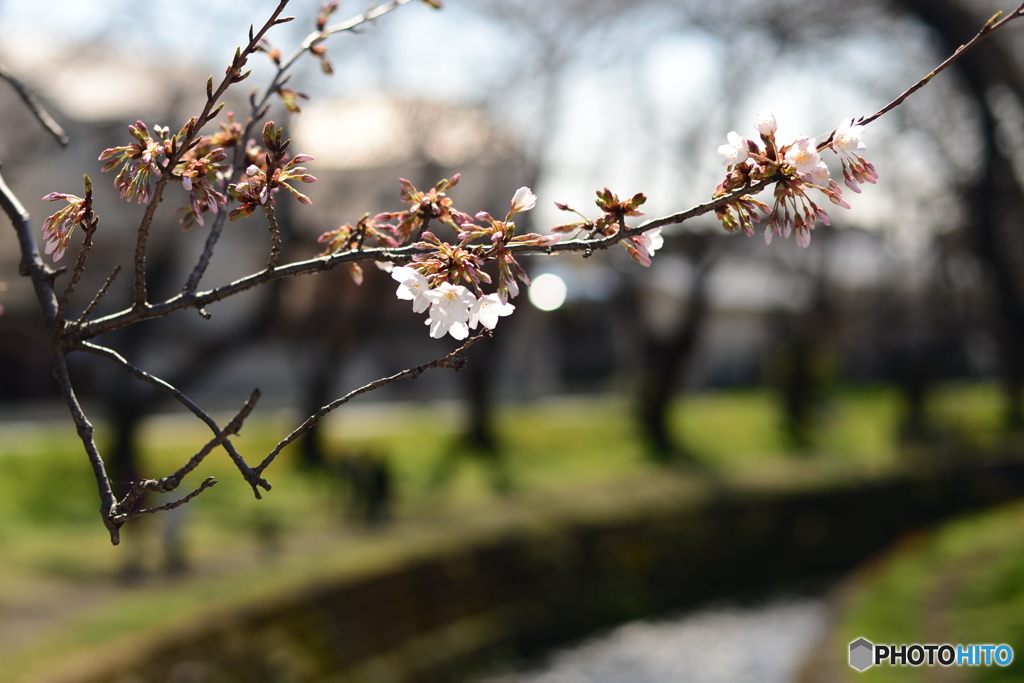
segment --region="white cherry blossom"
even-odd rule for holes
[[[832,148],[841,159],[846,159],[866,149],[865,145],[861,140],[864,133],[864,126],[858,125],[851,125],[852,122],[840,125],[836,130],[833,136],[831,144]]]
[[[817,151],[816,147],[810,138],[804,136],[796,138],[785,155],[785,161],[794,167],[799,174],[812,174],[816,172],[818,166],[821,162],[820,156]]]
[[[396,293],[397,298],[404,300],[411,300],[413,304],[413,310],[416,314],[426,310],[430,304],[430,300],[426,296],[429,286],[427,279],[414,268],[406,266],[394,267],[391,271],[392,278],[400,283]]]
[[[643,235],[643,244],[646,249],[648,254],[653,256],[654,253],[664,245],[664,239],[661,233],[661,227],[644,232]]]
[[[523,186],[516,191],[510,203],[510,210],[508,216],[510,217],[518,213],[533,209],[536,205],[537,197],[529,187]]]
[[[718,147],[718,153],[723,156],[723,165],[727,166],[732,166],[740,163],[746,160],[749,155],[749,150],[747,140],[741,136],[736,131],[732,131],[727,134],[728,144]]]
[[[510,315],[516,307],[509,303],[503,303],[497,294],[488,294],[477,299],[470,309],[468,323],[470,328],[474,329],[480,324],[489,329],[493,329],[497,324],[499,317]]]
[[[441,338],[447,333],[457,340],[465,339],[468,335],[469,331],[468,321],[470,312],[470,307],[476,303],[476,297],[464,286],[445,282],[435,288],[428,290],[424,296],[430,301],[430,306],[428,318],[425,322],[430,328],[430,336],[434,338]]]

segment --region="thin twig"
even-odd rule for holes
[[[151,200],[147,205],[137,231],[135,255],[133,261],[134,265],[133,310],[139,311],[148,308],[148,298],[146,278],[146,254],[149,232],[157,209],[162,200],[163,191],[170,179],[162,174],[156,183]]]
[[[76,323],[77,325],[81,325],[92,313],[107,293],[112,284],[121,270],[121,266],[117,264],[100,289],[87,306],[82,313]]]
[[[870,116],[859,118],[854,122],[858,125],[867,125],[903,103],[907,98],[929,83],[931,79],[961,58],[965,53],[994,32],[1012,21],[1024,16],[1024,2],[1000,20],[1001,12],[991,17],[972,39],[960,47],[933,70],[889,103]],[[831,137],[825,142],[827,144]]]
[[[268,260],[266,271],[269,273],[274,271],[280,256],[283,248],[280,229],[278,224],[273,206],[268,203],[263,208],[267,218],[268,226],[272,241],[272,248]]]
[[[4,64],[0,61],[0,77],[7,81],[16,91],[35,117],[57,141],[62,146],[67,146],[69,139],[67,134],[41,103],[30,88],[13,75]]]
[[[350,19],[344,22],[325,27],[322,33],[325,37],[340,32],[351,31],[363,24],[374,20],[386,14],[411,1],[412,0],[393,0],[378,6],[373,7],[365,12]]]
[[[189,502],[207,489],[218,483],[216,479],[212,477],[208,477],[199,487],[186,496],[178,500],[156,507],[118,513],[113,519],[117,523],[122,525],[126,522],[144,515],[165,511],[177,508]]]
[[[458,348],[442,358],[417,366],[403,370],[393,375],[379,379],[352,391],[320,408],[287,436],[279,442],[267,457],[254,469],[261,474],[285,447],[307,432],[328,414],[358,396],[383,387],[404,378],[415,378],[431,368],[451,368],[459,370],[465,365],[464,353],[481,340],[492,336],[491,330],[485,328],[478,334],[470,338]]]
[[[223,210],[218,212],[213,221],[203,249],[182,291],[187,296],[194,294],[212,259],[214,249],[222,233],[228,212]],[[231,178],[224,178],[221,190],[226,191],[227,184],[230,184]]]

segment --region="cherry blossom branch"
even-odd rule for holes
[[[516,192],[504,222],[480,213],[474,218],[455,210],[445,193],[458,180],[444,181],[425,194],[403,180],[403,200],[415,209],[361,220],[356,228],[335,232],[330,255],[278,265],[282,247],[272,191],[285,187],[301,201],[309,201],[284,180],[310,180],[298,157],[288,158],[282,132],[270,124],[263,130],[268,162],[246,167],[247,178],[230,188],[240,208],[216,215],[203,251],[181,293],[160,302],[148,302],[145,261],[149,231],[168,182],[178,179],[189,192],[197,221],[202,222],[201,199],[219,195],[204,183],[226,168],[222,148],[207,153],[200,130],[218,114],[225,90],[249,76],[243,69],[250,55],[263,48],[266,31],[292,18],[280,16],[289,0],[282,0],[259,32],[250,27],[248,45],[239,49],[217,89],[209,78],[205,107],[175,137],[160,129],[154,139],[141,122],[131,129],[138,144],[107,151],[120,156],[106,170],[120,163],[137,175],[116,182],[126,196],[148,204],[139,226],[134,259],[133,303],[129,308],[94,320],[88,319],[119,273],[115,270],[76,322],[64,321],[68,300],[81,279],[95,228],[89,200],[60,195],[81,210],[86,242],[66,290],[58,303],[53,284],[59,272],[43,263],[36,247],[28,214],[0,178],[0,204],[14,225],[21,249],[20,273],[31,278],[46,322],[57,381],[94,471],[101,500],[101,515],[115,545],[125,520],[183,505],[216,482],[211,477],[184,498],[158,507],[134,510],[146,492],[172,492],[215,448],[224,447],[258,498],[260,488],[271,490],[261,475],[281,451],[334,410],[362,394],[436,367],[462,368],[466,350],[490,335],[498,317],[512,312],[507,299],[519,293],[515,280],[528,281],[514,255],[592,252],[622,242],[634,258],[646,266],[658,245],[650,237],[663,226],[679,224],[714,211],[729,229],[748,228],[757,203],[749,197],[775,184],[777,204],[789,215],[789,207],[803,211],[798,228],[825,215],[805,193],[808,188],[823,192],[835,203],[844,205],[833,180],[826,186],[814,176],[821,165],[816,152],[830,147],[842,157],[846,179],[873,181],[873,168],[857,155],[859,131],[837,129],[817,146],[802,138],[787,146],[775,145],[773,116],[770,131],[760,116],[757,125],[765,147],[732,133],[725,149],[727,177],[710,201],[629,228],[625,217],[641,215],[637,207],[647,199],[641,194],[622,202],[607,189],[598,193],[602,218],[558,227],[589,236],[555,243],[557,236],[515,235],[513,215],[534,208],[537,199],[527,187]],[[207,305],[284,278],[311,274],[368,259],[393,263],[400,298],[412,299],[418,313],[430,308],[430,332],[435,337],[448,333],[461,340],[480,323],[485,328],[446,356],[369,383],[325,405],[279,442],[256,468],[249,467],[230,441],[256,406],[258,389],[224,429],[175,386],[131,364],[113,349],[87,341],[99,335],[190,308],[202,311]],[[136,482],[122,501],[116,501],[89,421],[78,400],[67,369],[67,354],[80,350],[110,360],[127,373],[174,398],[208,426],[214,436],[179,469],[167,477]],[[205,292],[197,291],[227,218],[248,215],[258,207],[264,208],[273,242],[266,269]],[[292,56],[280,63],[263,97],[250,97],[251,111],[234,144],[235,159],[220,181],[224,191],[249,161],[245,146],[274,93],[284,97],[289,68],[307,51],[323,59],[322,40],[334,33],[352,30],[410,1],[392,0],[343,23],[327,26],[325,18]],[[993,17],[975,38],[882,110],[855,123],[862,127],[896,107],[983,38],[1024,13],[1024,4],[1004,19]],[[442,242],[426,228],[432,219],[453,227],[459,235],[459,245]],[[481,268],[494,261],[500,271],[499,292],[485,295],[480,285],[491,281]],[[60,235],[51,234],[47,250],[62,255],[73,225]],[[368,235],[382,247],[363,247]],[[57,212],[43,225],[55,230]],[[476,294],[456,283],[466,280]],[[397,225],[374,222],[399,218]],[[149,175],[158,175],[152,190]],[[195,186],[208,194],[195,195]]]
[[[151,304],[145,312],[128,309],[80,325],[74,333],[77,339],[89,339],[146,320],[160,318],[184,309],[205,307],[253,288],[276,280],[306,275],[329,270],[341,264],[369,260],[402,263],[423,252],[421,248],[411,245],[397,248],[362,248],[290,263],[262,270],[223,286],[188,296],[181,294],[159,303]],[[647,221],[637,226],[608,237],[566,241],[550,246],[537,246],[526,244],[509,245],[508,251],[518,254],[554,254],[566,252],[591,252],[612,246],[626,238],[663,226],[677,224],[711,212],[746,195],[757,193],[773,183],[773,177],[757,182],[726,195],[667,216]]]
[[[33,91],[10,72],[6,65],[0,62],[0,77],[8,82],[15,90],[33,115],[56,140],[62,146],[66,146],[69,142],[69,137],[62,127],[53,118],[35,95]]]
[[[168,161],[168,168],[173,169],[183,153],[197,142],[199,131],[219,113],[221,98],[231,86],[245,79],[250,74],[242,71],[249,57],[257,52],[268,31],[276,25],[292,21],[292,17],[279,17],[290,0],[282,0],[259,31],[254,32],[252,24],[249,33],[249,40],[246,46],[238,50],[221,83],[214,90],[212,76],[207,83],[207,99],[203,110],[176,158]],[[221,211],[214,220],[203,249],[182,291],[187,295],[194,293],[212,258],[213,252],[222,232],[227,213]],[[260,108],[254,107],[239,143],[234,150],[235,159],[232,164],[231,171],[221,182],[221,191],[225,190],[245,164],[245,141],[251,136],[253,127],[260,117]]]
[[[858,125],[867,125],[903,103],[907,98],[925,86],[937,75],[961,58],[964,54],[990,35],[1001,28],[1024,15],[1024,1],[1019,6],[1004,17],[1001,11],[992,16],[971,40],[961,46],[933,70],[889,103],[870,116],[859,118],[854,122]],[[822,144],[822,148],[831,140],[831,136]]]
[[[350,392],[320,408],[287,436],[279,442],[263,461],[254,470],[260,474],[272,463],[281,450],[314,427],[322,418],[358,396],[381,388],[404,378],[416,378],[428,370],[438,368],[449,368],[460,371],[466,363],[464,356],[467,351],[481,340],[492,336],[491,330],[484,329],[450,353],[443,357],[427,363],[403,370],[390,376],[378,379]]]
[[[239,139],[245,140],[252,136],[255,127],[267,112],[270,100],[289,78],[289,71],[304,54],[314,51],[317,45],[331,35],[346,31],[351,31],[390,12],[412,0],[396,0],[370,9],[346,21],[310,33],[287,59],[274,59],[277,67],[269,83],[259,98],[254,90],[250,97],[250,112]],[[215,217],[203,249],[182,291],[189,297],[194,295],[212,259],[213,252],[223,231],[225,213],[221,212]],[[246,56],[259,49],[267,31],[287,4],[288,0],[283,0],[279,6],[277,12],[259,33],[253,34],[250,28],[250,41],[246,50],[236,54],[236,62],[240,59],[239,54]],[[236,146],[230,172],[220,184],[223,192],[232,181],[245,167],[246,157],[244,146]],[[208,85],[208,104],[217,101],[230,84],[226,80],[216,92],[212,88],[212,78]],[[274,241],[274,249],[280,253],[279,234],[271,224],[270,228]],[[276,265],[277,257],[272,254],[269,261]],[[201,120],[211,118],[204,116]]]

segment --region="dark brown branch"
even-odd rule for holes
[[[324,406],[304,421],[300,426],[279,442],[271,452],[255,470],[260,474],[270,465],[282,449],[307,432],[328,414],[358,396],[383,387],[404,378],[416,378],[429,369],[440,368],[451,368],[459,371],[465,364],[464,354],[473,346],[481,340],[492,336],[492,332],[485,328],[478,334],[470,338],[458,348],[442,358],[411,368],[406,369],[393,375],[379,379],[352,391]]]
[[[34,94],[32,90],[12,74],[4,64],[0,62],[0,77],[7,81],[15,90],[35,117],[57,141],[62,146],[66,146],[69,142],[69,137],[62,127],[52,117]]]
[[[63,331],[58,322],[58,303],[53,287],[55,272],[42,261],[35,242],[29,215],[0,174],[0,206],[11,220],[18,238],[21,256],[19,270],[22,275],[30,277],[48,329],[55,376],[65,403],[68,407],[94,473],[101,501],[100,514],[111,536],[111,542],[116,545],[119,541],[119,527],[111,522],[110,515],[116,502],[102,457],[93,438],[94,429],[79,402],[69,375],[63,347]]]
[[[112,520],[119,525],[130,519],[141,515],[175,508],[186,503],[207,488],[215,484],[216,480],[211,477],[206,479],[200,487],[184,498],[160,507],[141,510],[132,509],[146,492],[167,493],[177,489],[185,477],[190,473],[215,449],[225,443],[230,435],[238,433],[255,406],[260,394],[256,389],[242,408],[222,430],[216,429],[217,435],[212,439],[180,468],[172,474],[157,480],[145,480],[135,483],[122,501],[117,504]]]
[[[117,352],[109,348],[88,342],[82,342],[79,347],[84,351],[108,359],[133,377],[151,385],[178,401],[195,416],[207,425],[217,438],[224,436],[215,420],[181,391],[166,381],[133,365]],[[223,446],[247,482],[256,490],[256,486],[268,491],[272,488],[270,484],[260,477],[260,473],[254,470],[248,465],[229,439],[223,439]],[[251,394],[250,401],[257,400],[260,394],[258,389]]]

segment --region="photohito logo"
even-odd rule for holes
[[[861,672],[872,666],[886,664],[893,666],[990,666],[994,665],[1004,667],[1012,663],[1014,654],[1011,646],[1004,644],[956,644],[896,644],[876,645],[862,637],[851,642],[849,646],[849,666]]]

